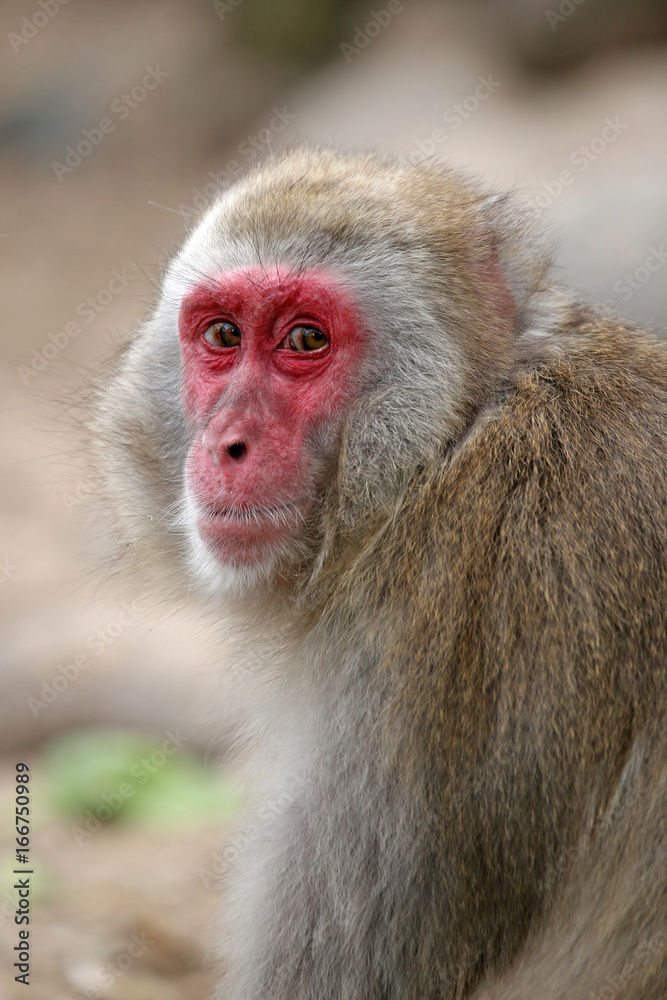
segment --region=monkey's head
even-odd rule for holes
[[[526,240],[524,223],[506,199],[484,194],[467,181],[441,168],[409,167],[378,159],[301,150],[264,164],[225,193],[202,220],[168,268],[157,308],[126,351],[102,396],[94,431],[101,469],[115,503],[122,535],[144,563],[166,562],[184,578],[212,592],[287,579],[312,568],[322,556],[332,524],[354,532],[389,514],[414,473],[449,448],[510,373],[534,332],[547,333],[544,316],[555,314],[544,281],[547,264],[543,250]]]

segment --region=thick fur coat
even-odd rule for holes
[[[168,268],[159,304],[100,391],[92,428],[96,459],[115,514],[114,535],[175,594],[191,592],[212,608],[227,602],[247,650],[275,643],[258,728],[264,755],[255,775],[260,805],[246,821],[253,834],[228,881],[220,1000],[606,1000],[664,1000],[667,991],[667,350],[658,340],[576,300],[550,279],[548,252],[510,197],[489,195],[449,171],[304,150],[265,164],[220,198]],[[178,305],[190,282],[221,270],[255,264],[299,268],[327,266],[343,276],[359,304],[374,348],[358,371],[359,397],[335,426],[321,428],[311,443],[326,470],[312,515],[292,553],[240,578],[196,559],[182,501],[183,469],[190,433],[178,402],[181,371],[176,328]]]

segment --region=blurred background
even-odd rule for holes
[[[415,162],[432,158],[478,174],[489,187],[515,187],[558,240],[557,268],[562,279],[637,322],[660,328],[667,323],[667,6],[664,0],[423,0],[161,0],[22,0],[0,7],[0,208],[2,532],[0,550],[0,1000],[26,995],[15,981],[15,766],[25,760],[31,773],[31,997],[35,1000],[192,1000],[206,996],[214,974],[204,963],[223,896],[218,880],[238,848],[230,825],[244,812],[237,757],[230,749],[253,704],[252,682],[226,659],[224,645],[186,609],[157,607],[129,579],[108,583],[86,507],[97,487],[79,461],[77,394],[151,308],[162,263],[217,195],[253,162],[299,140],[397,153]]]

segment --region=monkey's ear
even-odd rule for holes
[[[494,316],[498,318],[502,329],[510,332],[515,329],[516,317],[516,304],[510,287],[502,269],[497,248],[493,245],[474,266],[476,280],[480,282],[483,292],[483,296]]]
[[[521,193],[495,192],[482,197],[478,205],[476,218],[477,250],[472,271],[479,270],[474,277],[483,283],[489,310],[495,309],[495,314],[502,330],[513,336],[522,336],[528,331],[537,330],[543,332],[557,328],[562,315],[561,310],[568,305],[554,286],[550,273],[554,252],[553,240],[536,222],[534,211],[524,202]]]

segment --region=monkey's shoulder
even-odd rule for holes
[[[596,484],[607,489],[612,478],[616,483],[624,465],[634,481],[667,474],[667,344],[646,332],[627,326],[587,321],[565,335],[550,358],[523,364],[498,400],[480,417],[473,439],[484,455],[486,466],[518,480],[541,475],[545,488],[550,479],[575,491],[577,483],[589,490]]]
[[[460,556],[460,573],[465,565],[489,565],[491,552],[517,565],[539,551],[553,558],[600,568],[600,559],[620,565],[632,558],[644,565],[647,552],[667,566],[667,345],[638,330],[597,323],[579,327],[548,359],[524,363],[498,397],[478,413],[465,437],[431,467],[422,471],[409,491],[397,522],[398,551],[430,550],[429,565],[446,558],[451,568]]]
[[[516,585],[523,592],[522,607],[528,600],[524,588],[531,580],[536,593],[544,591],[544,577],[558,580],[561,593],[596,593],[595,603],[636,603],[638,594],[667,595],[667,346],[639,331],[621,327],[584,328],[548,360],[525,364],[499,398],[478,416],[468,435],[451,453],[430,485],[439,494],[437,543],[441,554],[457,557],[456,575],[470,571],[483,590],[483,575],[497,578],[500,592],[507,593]],[[470,526],[465,535],[456,527]]]
[[[410,657],[426,664],[438,638],[451,642],[452,663],[484,665],[488,650],[497,669],[516,672],[522,662],[535,678],[543,667],[545,682],[554,663],[576,661],[582,678],[599,669],[603,651],[615,650],[620,662],[649,661],[657,668],[651,676],[664,677],[664,612],[667,596],[667,349],[647,335],[622,328],[579,330],[579,336],[547,360],[525,364],[499,397],[478,415],[468,433],[434,468],[421,470],[400,511],[373,554],[376,566],[381,561],[392,584],[389,603],[398,608],[410,593],[418,624],[410,633]],[[599,692],[599,677],[590,688]]]

